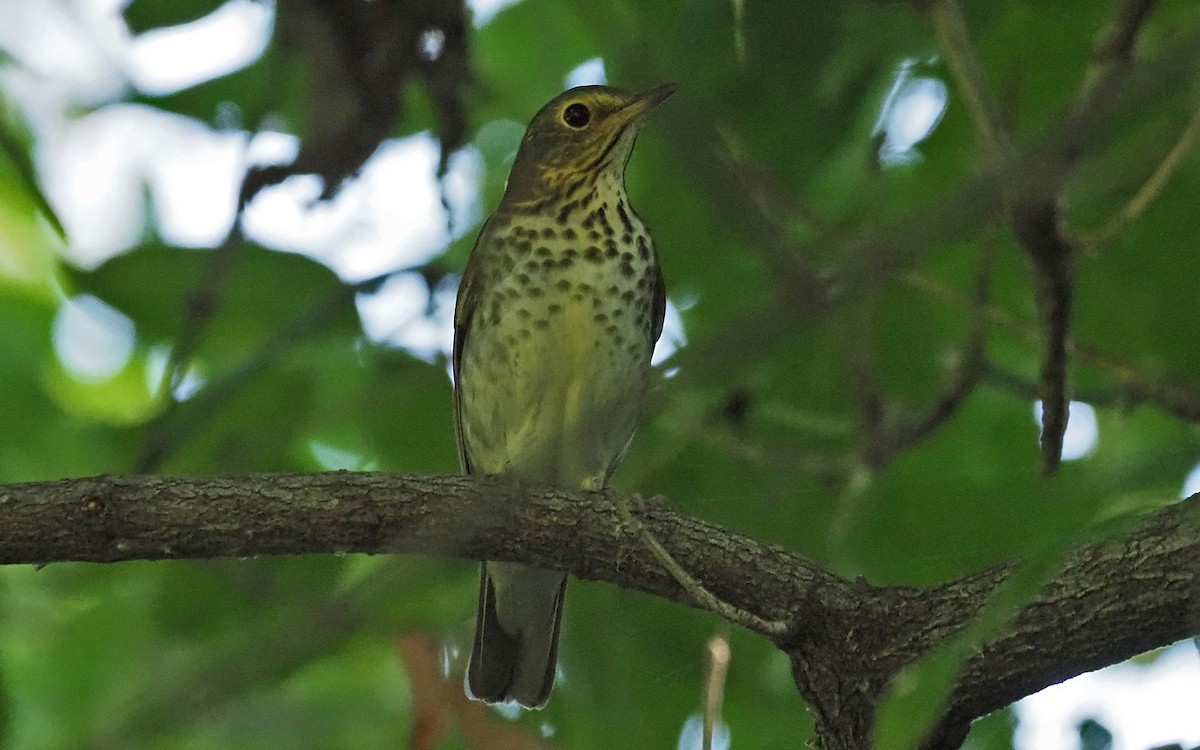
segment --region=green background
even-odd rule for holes
[[[614,483],[624,491],[666,495],[673,508],[786,546],[842,573],[881,583],[931,584],[1018,556],[1035,558],[1068,547],[1105,520],[1175,501],[1200,452],[1200,429],[1166,410],[1153,395],[1163,382],[1200,404],[1200,255],[1197,238],[1200,157],[1186,157],[1158,199],[1116,237],[1077,255],[1074,340],[1099,356],[1072,364],[1076,393],[1096,406],[1099,436],[1095,449],[1048,480],[1040,477],[1032,395],[1039,359],[1029,263],[978,187],[985,159],[927,21],[902,3],[745,1],[725,2],[523,0],[470,34],[473,83],[463,90],[468,128],[485,166],[479,201],[485,214],[497,203],[518,128],[489,124],[527,121],[580,62],[600,56],[612,84],[635,88],[676,80],[682,87],[641,137],[627,174],[631,198],[656,237],[672,301],[680,306],[687,342],[661,370],[649,415]],[[0,184],[0,482],[131,472],[148,441],[168,440],[161,473],[198,475],[321,470],[314,443],[340,450],[344,467],[441,474],[457,472],[446,366],[365,340],[351,294],[334,273],[309,258],[246,244],[239,254],[193,361],[205,384],[189,400],[173,405],[145,378],[146,359],[179,336],[187,294],[203,282],[212,252],[167,246],[150,225],[137,245],[91,272],[68,265],[39,188],[35,133],[9,99]],[[332,557],[16,567],[0,569],[0,739],[11,748],[370,748],[407,746],[418,718],[398,638],[427,633],[458,681],[472,627],[477,571],[470,562],[446,559]],[[518,717],[528,748],[544,733],[560,748],[671,747],[701,699],[708,637],[725,630],[714,617],[601,584],[571,584],[560,656],[563,678],[546,710]],[[1087,72],[1092,46],[1114,3],[968,3],[967,24],[1000,108],[1022,148],[1053,139]],[[1105,224],[1143,184],[1196,113],[1200,80],[1194,61],[1189,70],[1165,71],[1150,102],[1122,107],[1083,145],[1084,156],[1062,195],[1067,228],[1084,237]],[[161,98],[129,89],[121,97],[216,126],[225,103],[301,134],[322,111],[310,87],[267,83],[309,79],[318,60],[292,45],[272,43],[260,60],[240,71]],[[812,727],[783,656],[758,637],[734,630],[724,715],[736,747],[798,748]],[[987,256],[990,310],[1018,322],[987,326],[987,371],[944,427],[878,465],[865,459],[864,387],[882,402],[885,426],[925,414],[946,390],[971,335],[973,285]],[[64,297],[87,292],[133,319],[137,345],[127,369],[102,383],[77,380],[56,358],[50,331]],[[904,60],[916,75],[944,80],[951,89],[945,115],[908,164],[881,166],[873,126]],[[1137,52],[1151,57],[1200,24],[1200,4],[1163,0],[1149,22]],[[125,14],[135,32],[196,19],[220,3],[136,0]],[[436,128],[435,106],[421,84],[411,81],[394,138]],[[473,228],[420,270],[432,288],[454,282],[475,237]],[[972,747],[1008,747],[1014,721],[1005,711],[975,725]],[[481,747],[452,726],[432,748]]]

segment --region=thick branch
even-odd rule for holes
[[[962,665],[940,720],[930,728],[927,749],[958,748],[971,720],[1076,674],[1105,666],[1200,632],[1200,495],[1189,500],[1160,510],[1129,535],[1079,549],[1009,620],[1009,624],[984,643]],[[820,750],[850,750],[870,745],[871,721],[891,681],[900,669],[957,636],[994,597],[1016,567],[1002,566],[923,590],[865,587],[850,611],[805,610],[802,639],[782,645],[792,657],[793,671],[803,694],[814,705]]]
[[[1091,546],[1077,555],[1012,622],[1007,631],[967,662],[952,701],[951,712],[966,720],[997,709],[1024,696],[1080,673],[1110,665],[1113,653],[1137,654],[1200,632],[1200,502],[1195,499],[1158,514],[1153,521],[1119,541]],[[989,590],[992,584],[985,573],[974,582]]]
[[[784,621],[791,627],[776,643],[791,655],[798,685],[816,712],[820,748],[863,748],[878,702],[895,672],[963,630],[1009,575],[1002,567],[931,588],[877,587],[843,578],[781,548],[611,492],[570,492],[519,486],[497,479],[338,472],[321,474],[213,478],[103,477],[0,486],[0,564],[210,557],[342,552],[445,554],[472,559],[517,560],[687,603],[695,601],[644,542],[643,529],[653,535],[688,574],[724,602],[763,618]],[[1200,501],[1193,499],[1159,511],[1134,533],[1077,551],[1008,626],[966,662],[935,737],[957,738],[966,721],[1068,676],[1120,660],[1200,631]]]
[[[676,601],[690,602],[690,597],[643,542],[641,531],[623,522],[620,504],[631,503],[614,492],[570,492],[524,487],[499,479],[369,473],[335,473],[214,478],[133,477],[108,476],[0,486],[0,564],[70,561],[114,562],[128,560],[181,559],[340,552],[436,554],[475,559],[510,560],[570,571],[581,578],[604,580]],[[789,552],[643,502],[630,512],[696,580],[726,602],[771,619],[790,619],[789,607],[814,597],[831,602],[854,586]]]

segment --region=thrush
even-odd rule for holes
[[[623,175],[636,138],[648,115],[675,90],[671,84],[636,94],[605,86],[575,87],[552,100],[533,117],[521,141],[502,200],[481,229],[464,273],[456,302],[453,362],[455,419],[461,466],[467,474],[505,474],[533,483],[596,489],[605,486],[624,454],[639,419],[650,380],[652,349],[662,330],[665,307],[664,284],[651,236],[627,199]],[[531,709],[545,705],[554,681],[567,574],[509,562],[484,562],[481,569],[476,631],[465,684],[470,696],[492,703],[513,700]]]

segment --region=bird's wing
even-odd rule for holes
[[[484,264],[483,257],[491,234],[491,223],[490,218],[481,228],[461,279],[456,301],[454,316],[454,335],[452,359],[453,383],[453,404],[456,438],[461,470],[465,473],[471,473],[471,467],[464,440],[462,425],[461,386],[461,367],[463,353],[471,321],[479,300],[479,290],[476,286],[482,282],[480,269]]]
[[[651,350],[659,338],[663,329],[666,307],[666,299],[665,282],[660,264],[655,263],[654,293],[651,314],[652,333],[651,340]]]

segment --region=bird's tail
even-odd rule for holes
[[[481,566],[480,589],[475,638],[467,672],[466,687],[470,697],[492,703],[514,700],[528,708],[540,708],[546,704],[555,676],[559,633],[566,583],[566,573],[543,570],[513,563],[486,562]]]

